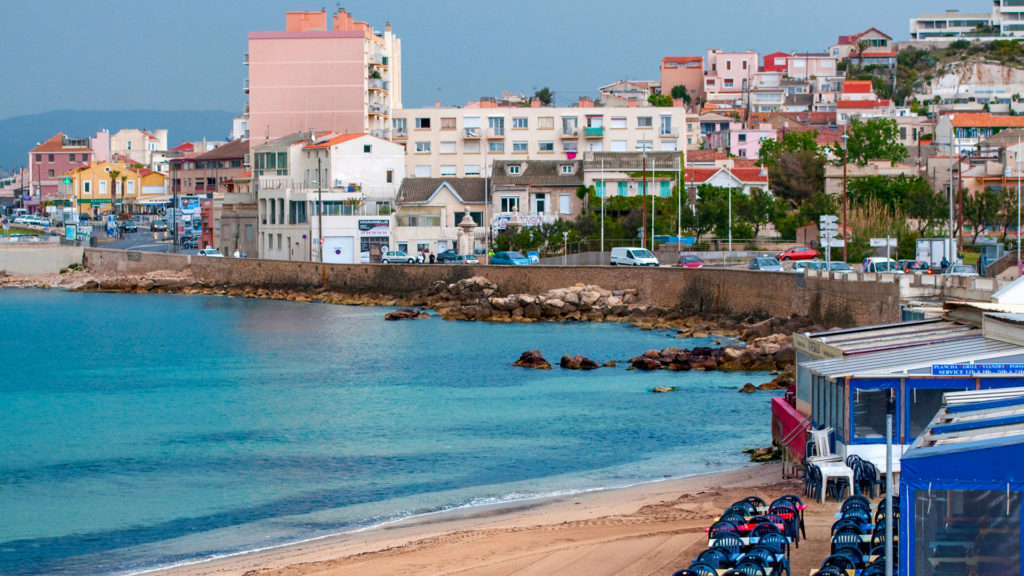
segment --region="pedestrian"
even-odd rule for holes
[[[941,259],[940,265],[943,273],[944,272],[945,272],[949,265],[949,262],[946,256],[943,256],[942,261]]]
[[[233,257],[236,258],[240,258],[241,256],[240,250],[237,247],[233,254]]]
[[[986,255],[983,251],[979,259],[979,272],[980,276],[985,276],[988,260]]]
[[[418,251],[416,259],[417,263],[422,264],[424,261],[423,251]]]
[[[437,261],[436,260],[435,254],[431,253],[429,253],[429,261],[432,265],[433,264]]]

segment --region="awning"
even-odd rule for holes
[[[149,205],[163,205],[171,202],[172,198],[169,196],[154,196],[152,197],[145,197],[139,200],[138,204]]]

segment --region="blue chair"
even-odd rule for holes
[[[833,555],[841,556],[845,556],[851,560],[857,568],[861,568],[865,564],[863,555],[859,548],[860,547],[842,546],[833,551]]]
[[[841,506],[841,513],[853,507],[861,507],[870,510],[871,504],[867,497],[859,494],[854,494],[846,499]]]
[[[805,462],[804,467],[804,495],[813,499],[820,499],[821,477],[820,469],[816,465]]]
[[[828,567],[823,567],[814,573],[812,576],[846,576],[846,572],[838,567],[836,566],[826,566]]]
[[[872,522],[870,510],[858,507],[854,507],[842,512],[842,519],[848,519],[856,521],[862,524],[871,524]]]
[[[766,502],[762,498],[755,496],[748,496],[743,500],[752,505],[756,508],[762,508],[767,506]]]
[[[768,576],[764,566],[757,562],[752,560],[748,561],[744,560],[737,564],[733,570],[742,574],[745,576]]]
[[[717,572],[715,568],[709,565],[701,563],[693,563],[687,570],[700,576],[717,576]]]
[[[788,576],[790,572],[788,559],[784,553],[779,552],[772,548],[759,544],[746,553],[743,557],[744,562],[750,560],[759,562],[765,567],[766,571],[770,568],[775,575],[781,570],[785,570]]]
[[[852,547],[859,550],[862,540],[860,534],[852,532],[841,531],[834,535],[831,540],[831,549],[832,555],[841,548],[846,547]]]
[[[731,532],[720,532],[713,535],[711,541],[712,547],[722,548],[728,551],[731,558],[735,558],[741,553],[744,546],[743,540],[737,535]]]
[[[861,461],[854,470],[854,479],[858,493],[863,486],[874,499],[875,487],[878,486],[880,493],[884,491],[885,482],[880,479],[875,466],[870,461]]]
[[[766,534],[773,533],[783,534],[782,532],[775,524],[769,523],[760,523],[753,528],[750,533],[751,538],[758,537],[758,538]]]
[[[727,513],[722,516],[719,520],[725,522],[730,522],[738,526],[738,525],[748,523],[745,517],[735,513]]]
[[[736,515],[745,518],[754,515],[749,512],[749,508],[746,506],[732,505],[724,512],[723,516],[732,515]]]
[[[731,567],[734,564],[730,559],[729,553],[720,548],[714,547],[703,551],[695,558],[694,563],[706,564],[716,569]]]
[[[782,554],[788,557],[790,552],[789,545],[789,539],[785,536],[781,534],[767,534],[759,538],[757,546],[769,548],[778,554]]]
[[[863,533],[862,522],[854,519],[847,518],[843,518],[833,523],[830,534],[833,535],[841,531],[848,530],[855,531],[858,533]]]
[[[797,548],[799,548],[800,524],[800,518],[799,513],[795,507],[791,502],[777,502],[770,506],[769,514],[779,515],[783,522],[784,528],[783,533],[795,543]],[[788,516],[788,520],[783,516]]]
[[[758,513],[755,506],[749,502],[745,500],[741,500],[736,502],[730,506],[729,510],[735,509],[744,511],[743,514],[745,516],[752,516]]]
[[[737,525],[729,521],[719,520],[711,525],[709,529],[709,534],[714,534],[720,532],[737,532]]]
[[[800,516],[800,529],[803,536],[806,540],[806,532],[804,520],[804,512],[798,508],[804,504],[798,496],[791,494],[787,494],[776,500],[783,500],[791,502],[797,510]]]
[[[837,555],[830,555],[823,561],[822,568],[833,566],[837,567],[841,570],[845,571],[850,570],[856,570],[856,566],[853,561],[845,556]]]

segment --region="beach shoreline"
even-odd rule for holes
[[[420,566],[419,574],[508,574],[529,550],[528,556],[564,556],[602,548],[604,540],[622,541],[627,548],[651,538],[660,542],[666,535],[680,541],[679,558],[648,557],[652,568],[666,562],[675,566],[673,570],[656,569],[651,573],[668,573],[685,566],[688,547],[703,541],[703,531],[712,515],[738,490],[773,498],[798,489],[794,480],[783,480],[779,463],[744,466],[738,469],[589,492],[440,512],[417,516],[357,531],[256,551],[144,572],[155,576],[287,574],[292,575],[336,574],[386,574],[405,573],[397,565]],[[537,574],[604,573],[600,564],[581,570],[574,564],[564,570],[544,568]],[[562,545],[551,547],[551,532],[561,533]],[[592,541],[596,532],[599,542]]]

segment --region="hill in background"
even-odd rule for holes
[[[99,130],[106,129],[112,134],[124,128],[135,128],[151,130],[164,128],[168,130],[168,146],[173,147],[185,141],[208,140],[228,140],[231,130],[234,113],[225,111],[191,110],[164,111],[150,110],[119,110],[104,111],[82,110],[60,110],[36,114],[0,119],[0,166],[6,172],[27,162],[29,150],[38,143],[48,139],[58,132],[77,138],[93,137]]]

